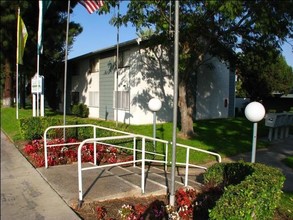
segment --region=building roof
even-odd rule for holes
[[[91,57],[91,56],[107,52],[116,50],[117,48],[117,44],[104,48],[94,51],[88,53],[72,58],[68,60],[70,62],[75,61],[89,57]],[[133,40],[126,41],[118,44],[120,49],[123,48],[139,44],[137,39],[133,39]]]

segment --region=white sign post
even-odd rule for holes
[[[33,97],[32,104],[33,117],[40,116],[36,114],[36,112],[40,112],[38,111],[39,109],[37,108],[40,108],[40,111],[42,118],[44,115],[44,76],[39,76],[38,78],[36,74],[31,80],[31,92]],[[39,100],[36,99],[39,97],[37,94],[40,94],[40,107],[37,105],[36,104]]]

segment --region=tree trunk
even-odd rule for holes
[[[192,94],[191,97],[188,97],[187,96],[188,91],[186,82],[182,81],[178,86],[179,91],[178,98],[178,104],[181,116],[181,133],[184,137],[189,138],[193,137],[195,133],[194,134],[193,123],[193,115],[194,101],[192,100],[193,96]]]
[[[13,79],[9,62],[7,61],[9,60],[5,60],[4,68],[5,80],[4,84],[3,99],[3,106],[9,107],[7,106],[13,106],[13,93],[14,95],[13,86]]]

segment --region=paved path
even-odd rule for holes
[[[1,219],[6,220],[17,220],[21,219],[36,220],[71,220],[80,219],[75,213],[48,184],[11,142],[1,130]]]

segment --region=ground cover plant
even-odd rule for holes
[[[51,145],[62,144],[71,144],[73,145],[60,146],[56,146],[47,148],[47,153],[48,165],[51,166],[69,164],[77,162],[77,149],[78,145],[74,144],[79,141],[73,138],[70,138],[65,141],[62,139],[55,139],[51,140],[46,143]],[[110,164],[124,162],[133,160],[133,156],[129,155],[125,152],[111,146],[101,144],[97,144],[96,149],[96,159],[98,165],[107,163]],[[35,167],[41,167],[45,166],[44,151],[44,142],[43,138],[38,140],[34,140],[24,145],[22,150],[25,155]],[[81,150],[81,156],[82,162],[94,162],[94,147],[93,143],[89,143],[84,145]]]
[[[214,151],[221,154],[224,157],[228,155],[231,156],[243,152],[251,150],[251,143],[252,125],[244,118],[237,118],[233,119],[207,120],[195,122],[195,126],[197,131],[197,136],[193,139],[185,140],[178,137],[178,142]],[[74,209],[84,219],[96,219],[103,216],[103,210],[107,212],[107,215],[104,215],[104,219],[111,219],[115,215],[117,220],[122,217],[118,214],[124,204],[132,207],[137,204],[142,204],[141,208],[147,206],[146,210],[150,211],[153,203],[158,202],[166,208],[168,199],[166,195],[161,197],[141,198],[131,198],[115,201],[97,202],[86,204],[79,209]],[[29,142],[22,138],[20,131],[20,121],[15,119],[15,108],[1,108],[1,127],[17,145],[20,150]],[[275,219],[292,219],[292,193],[284,192],[278,212],[276,214]],[[203,190],[207,193],[205,194],[197,194],[198,202],[204,206],[215,202],[217,194],[221,194],[220,190],[216,189],[211,193],[210,187],[206,186]],[[142,126],[131,126],[123,124],[119,124],[118,129],[130,132],[152,136],[152,125]],[[157,125],[157,137],[164,139],[171,140],[172,123]],[[116,128],[115,123],[113,122],[101,121],[93,119],[84,119],[80,120],[68,115],[68,119],[75,119],[80,123],[84,123],[97,124],[102,126]],[[19,118],[30,118],[32,114],[31,110],[25,109],[20,109],[19,114]],[[266,137],[268,131],[261,122],[259,128],[258,133],[260,137]],[[50,111],[46,110],[45,117],[51,117],[62,120],[63,116]],[[197,155],[191,155],[196,162],[203,163],[209,160]],[[258,147],[264,147],[266,143],[258,139]],[[212,194],[211,196],[205,196],[208,192]],[[199,217],[195,219],[205,219]],[[192,216],[196,216],[194,212]]]

